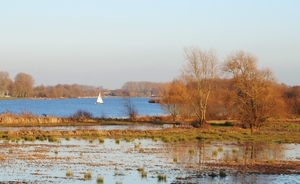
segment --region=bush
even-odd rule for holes
[[[83,110],[78,110],[77,112],[70,116],[70,118],[78,120],[89,119],[91,119],[93,117],[91,113]]]

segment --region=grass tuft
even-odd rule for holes
[[[189,150],[190,155],[191,154],[195,154],[195,150],[191,148]]]
[[[164,174],[160,174],[162,173],[158,174],[157,179],[158,177],[158,182],[166,182],[166,175]]]
[[[89,172],[84,173],[84,180],[91,180],[92,179],[92,175],[91,171],[87,171]]]
[[[103,144],[105,141],[103,138],[99,138],[99,143]]]
[[[104,177],[102,176],[98,176],[96,180],[97,184],[103,184],[104,182]]]
[[[68,170],[66,173],[66,177],[73,177],[74,173],[72,171]]]

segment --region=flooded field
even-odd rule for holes
[[[112,184],[117,183],[121,184],[140,183],[248,183],[300,183],[300,176],[298,172],[291,167],[282,171],[282,173],[272,173],[272,168],[274,170],[284,168],[286,162],[297,162],[300,158],[300,146],[295,144],[241,144],[230,142],[204,142],[200,141],[188,143],[184,142],[167,143],[154,139],[137,139],[131,140],[109,139],[82,139],[69,138],[65,139],[59,139],[56,142],[42,141],[37,140],[33,142],[21,140],[17,141],[1,141],[0,146],[0,177],[2,182],[47,183],[105,183]],[[269,167],[260,166],[259,163],[265,163]],[[257,168],[252,168],[255,164]]]
[[[67,131],[86,130],[100,130],[98,131],[105,130],[131,130],[159,130],[173,127],[173,125],[169,124],[156,125],[154,124],[142,124],[144,125],[136,124],[132,124],[130,125],[110,125],[106,126],[106,125],[101,126],[97,125],[93,126],[63,126],[45,127],[41,126],[41,127],[16,127],[0,127],[0,131],[5,131],[24,130],[30,130],[35,129],[33,130],[52,131]]]

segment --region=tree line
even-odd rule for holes
[[[131,81],[127,82],[119,89],[113,89],[115,90],[108,89],[104,89],[102,86],[98,87],[85,85],[73,84],[58,84],[54,86],[48,86],[42,85],[34,86],[35,81],[33,77],[29,74],[21,72],[17,74],[13,81],[10,77],[9,73],[5,71],[0,71],[0,97],[10,96],[20,98],[68,98],[89,97],[93,97],[97,96],[101,91],[103,95],[112,96],[117,96],[140,97],[149,97],[155,95],[155,96],[159,95],[162,87],[165,86],[164,83],[159,83],[143,81]]]
[[[35,80],[31,75],[21,72],[17,74],[13,81],[10,77],[9,73],[5,71],[0,71],[0,96],[4,97],[5,96],[15,97],[20,98],[71,98],[84,97],[95,96],[104,89],[101,87],[95,87],[86,85],[70,84],[72,85],[66,84],[58,84],[54,86],[46,86],[42,85],[34,86]]]
[[[212,50],[205,51],[197,47],[190,47],[184,49],[185,62],[182,68],[181,73],[176,79],[166,85],[162,100],[161,105],[172,117],[174,121],[192,120],[194,125],[199,127],[204,126],[207,120],[216,119],[230,119],[239,120],[243,126],[250,128],[251,130],[258,129],[268,120],[279,118],[288,118],[300,116],[300,86],[288,86],[277,82],[272,71],[268,68],[262,69],[258,68],[258,59],[250,53],[242,51],[238,51],[228,55],[224,62],[219,62],[216,52]]]

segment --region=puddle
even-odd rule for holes
[[[300,175],[281,175],[253,174],[242,173],[234,174],[226,170],[228,176],[224,177],[217,176],[213,177],[205,175],[203,171],[207,171],[210,169],[208,164],[223,161],[227,159],[230,162],[234,161],[267,160],[271,161],[278,160],[298,160],[300,146],[293,144],[256,145],[250,144],[238,145],[231,143],[205,143],[201,142],[187,143],[166,143],[149,139],[136,139],[130,142],[123,140],[105,139],[103,144],[97,140],[60,139],[59,142],[38,141],[32,142],[23,141],[13,142],[1,141],[0,146],[0,177],[2,181],[7,182],[11,181],[33,183],[97,183],[97,179],[103,178],[104,183],[144,183],[146,184],[155,183],[239,183],[242,181],[253,183],[297,183],[300,179]]]

